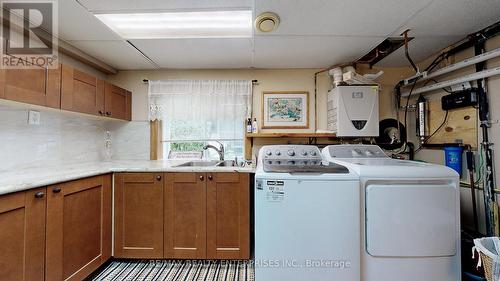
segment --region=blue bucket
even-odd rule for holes
[[[457,171],[461,176],[462,174],[462,159],[463,147],[446,147],[444,148],[445,156],[445,165]]]

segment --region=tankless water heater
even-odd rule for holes
[[[379,135],[379,98],[378,94],[379,90],[378,86],[374,85],[350,85],[346,86],[338,86],[332,89],[328,94],[327,110],[328,122],[328,130],[335,132],[338,137],[370,137]]]

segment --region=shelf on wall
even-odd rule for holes
[[[246,134],[246,138],[335,138],[337,134],[329,133],[249,133],[251,134]]]

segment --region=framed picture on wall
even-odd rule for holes
[[[262,129],[304,129],[309,128],[309,93],[304,91],[281,91],[279,92],[263,92],[262,103]]]

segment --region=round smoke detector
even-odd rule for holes
[[[267,12],[260,14],[255,20],[255,24],[256,30],[260,31],[265,33],[273,31],[279,26],[280,20],[279,16],[275,13],[271,12]]]

